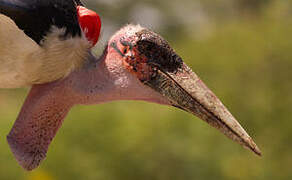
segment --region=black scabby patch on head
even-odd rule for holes
[[[148,59],[148,63],[158,67],[165,71],[171,72],[175,72],[176,70],[182,66],[183,62],[180,56],[178,56],[175,52],[169,45],[169,43],[157,34],[145,29],[141,31],[136,34],[138,37],[137,46],[139,53],[144,55]]]

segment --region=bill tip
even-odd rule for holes
[[[249,137],[249,140],[247,144],[247,147],[255,153],[256,155],[261,156],[262,156],[262,152],[261,151],[254,141]]]
[[[262,153],[260,149],[256,146],[255,146],[254,150],[253,148],[254,153],[261,157],[262,157]]]

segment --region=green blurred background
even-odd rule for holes
[[[263,152],[263,157],[258,157],[231,141],[199,119],[193,116],[174,108],[141,102],[117,102],[95,106],[76,106],[71,111],[50,147],[47,158],[38,169],[32,172],[26,172],[18,165],[11,152],[6,141],[6,137],[19,111],[29,89],[7,90],[0,90],[0,180],[58,180],[73,179],[96,180],[177,180],[192,179],[241,180],[292,179],[292,82],[292,1],[288,0],[150,0],[86,0],[87,6],[95,10],[101,15],[103,22],[102,38],[95,52],[100,53],[108,38],[122,26],[128,23],[138,23],[163,35],[183,58],[224,103],[255,140]]]

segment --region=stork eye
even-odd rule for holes
[[[125,49],[124,47],[123,54],[126,54],[128,50],[127,46]]]
[[[120,40],[120,42],[124,47],[128,47],[126,48],[132,50],[134,45],[130,42],[124,40]]]

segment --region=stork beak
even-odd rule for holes
[[[161,69],[158,70],[156,76],[152,79],[144,83],[149,86],[153,89],[158,92],[170,101],[172,105],[183,110],[193,114],[205,121],[212,126],[216,128],[228,137],[233,140],[242,145],[243,147],[248,148],[261,157],[261,152],[260,150],[251,138],[231,114],[221,102],[214,94],[199,78],[188,66],[183,63],[181,67],[175,72],[167,72]]]

